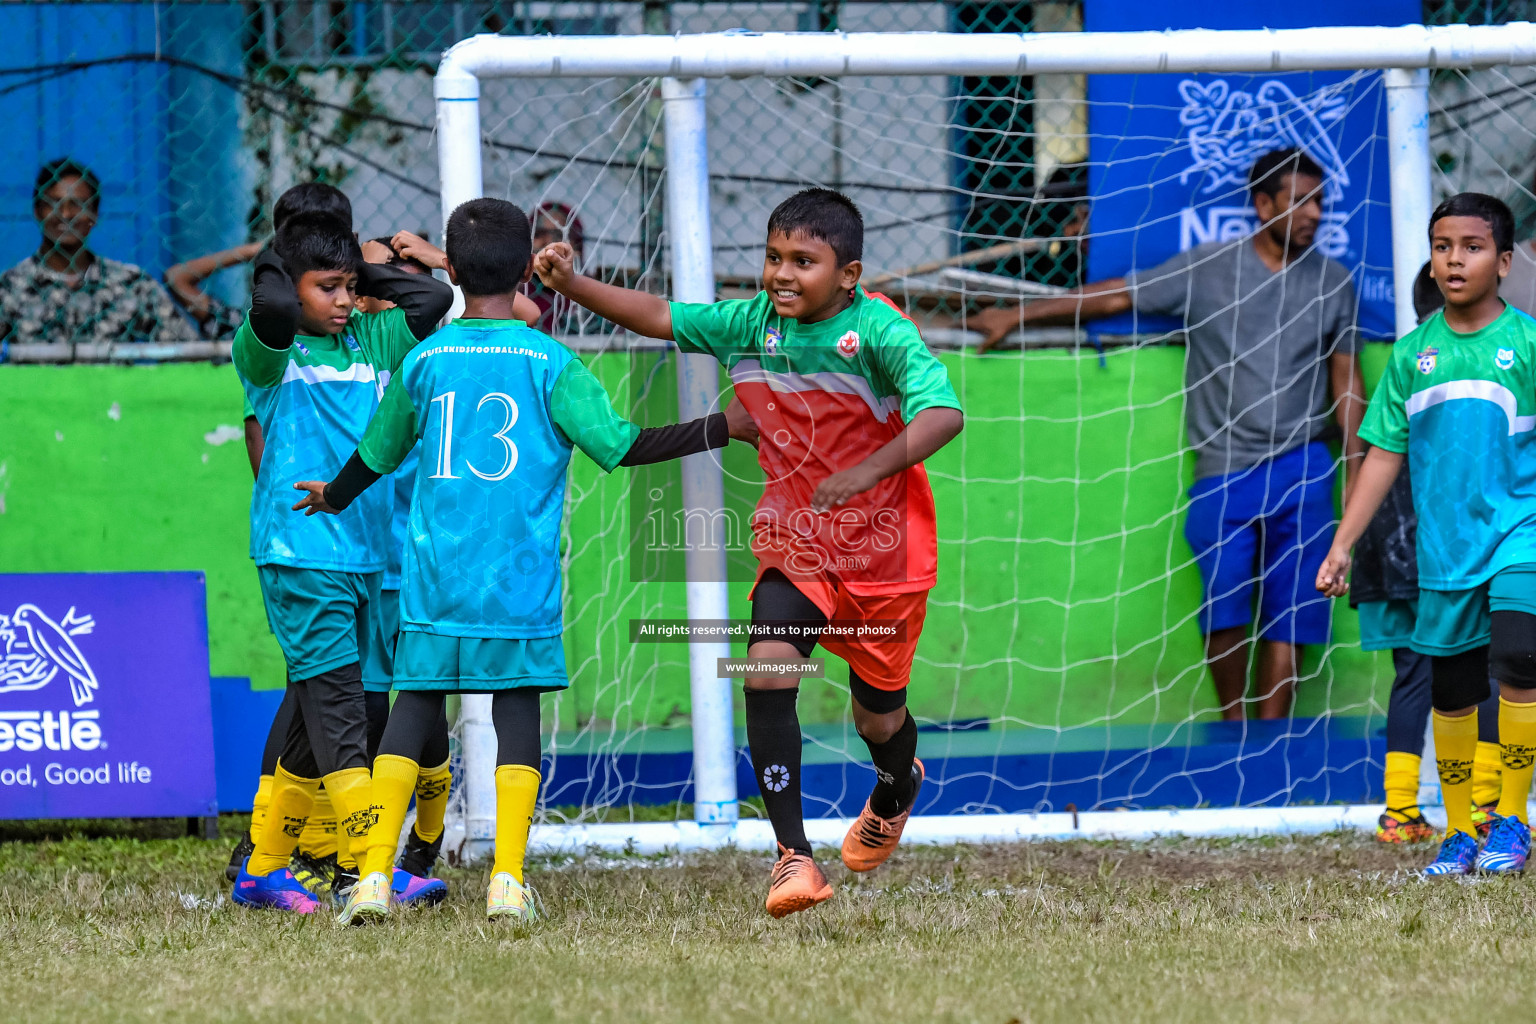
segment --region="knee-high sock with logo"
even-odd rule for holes
[[[802,742],[796,707],[798,688],[781,689],[746,689],[744,701],[748,744],[760,792],[778,842],[786,848],[810,855],[811,848],[804,831],[801,778]]]
[[[416,814],[415,831],[420,838],[430,843],[438,838],[443,832],[446,810],[451,787],[451,777],[449,762],[445,761],[436,767],[421,767],[415,785]]]
[[[1400,751],[1388,751],[1386,755],[1384,779],[1386,795],[1385,809],[1388,814],[1400,821],[1407,821],[1421,814],[1417,799],[1420,782],[1421,755]]]
[[[908,809],[913,797],[912,770],[916,751],[918,734],[914,719],[908,713],[903,724],[892,737],[880,744],[864,737],[878,780],[869,798],[870,809],[878,816],[889,819]]]
[[[257,791],[253,799],[250,832],[252,839],[261,832],[265,822],[270,801],[274,778],[272,774],[263,774],[259,776]]]
[[[295,776],[287,772],[279,761],[274,772],[272,790],[267,813],[261,832],[253,836],[255,850],[249,860],[247,871],[255,876],[286,868],[309,815],[320,780]]]
[[[298,850],[310,857],[324,858],[338,853],[338,831],[336,814],[328,792],[322,787],[316,795],[308,820],[297,844]]]
[[[1476,835],[1471,815],[1472,770],[1477,740],[1477,720],[1474,713],[1451,718],[1435,709],[1432,717],[1437,769],[1441,785],[1443,801],[1447,812],[1448,832],[1459,831],[1472,836]]]
[[[1500,744],[1479,740],[1474,757],[1472,787],[1472,801],[1476,808],[1499,803],[1502,790],[1502,765]]]
[[[497,797],[494,864],[492,874],[508,872],[520,883],[524,880],[524,863],[533,814],[535,810],[541,778],[539,771],[529,766],[520,764],[498,765],[495,776]]]
[[[374,805],[369,770],[363,766],[339,770],[325,776],[324,782],[336,810],[338,821],[338,863],[345,870],[356,871],[358,853],[366,849],[370,828],[377,816],[378,810]]]
[[[377,872],[391,874],[400,835],[420,769],[417,763],[405,757],[389,754],[381,754],[375,757],[372,780],[374,802],[379,807],[378,816],[369,836],[366,858],[360,873],[365,876]]]
[[[1502,766],[1502,789],[1497,812],[1503,816],[1511,816],[1527,823],[1529,797],[1533,774],[1536,769],[1536,703],[1515,703],[1501,698],[1499,715],[1500,751]]]

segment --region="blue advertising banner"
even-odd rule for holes
[[[1380,71],[1260,74],[1093,75],[1088,80],[1092,243],[1088,255],[1088,278],[1095,281],[1154,266],[1178,252],[1208,241],[1229,241],[1249,235],[1258,225],[1247,193],[1247,174],[1255,159],[1274,148],[1300,147],[1315,159],[1327,175],[1324,218],[1314,245],[1353,273],[1360,304],[1359,327],[1367,337],[1394,338],[1388,151],[1385,138],[1385,98]],[[1403,25],[1422,19],[1418,0],[1357,0],[1352,4],[1307,0],[1271,7],[1199,0],[1173,5],[1148,4],[1137,0],[1086,0],[1085,29],[1092,31],[1159,31],[1170,28],[1245,29],[1353,25]],[[1127,315],[1095,325],[1106,334],[1174,330],[1184,325],[1161,318]]]
[[[86,573],[74,574],[0,575],[0,818],[209,816],[216,813],[216,802],[204,577],[199,573]]]

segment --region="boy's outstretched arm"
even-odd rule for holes
[[[812,497],[812,511],[821,512],[843,505],[849,498],[869,489],[882,480],[905,470],[927,459],[962,432],[964,420],[961,410],[949,407],[930,407],[919,411],[899,434],[857,465],[829,476],[818,485]]]
[[[533,270],[546,286],[596,314],[638,335],[663,340],[674,340],[670,303],[662,297],[603,283],[575,272],[573,251],[568,243],[557,242],[534,255]]]
[[[1351,550],[1365,530],[1392,486],[1402,466],[1405,455],[1373,446],[1367,454],[1357,476],[1349,499],[1329,552],[1319,571],[1315,585],[1317,590],[1330,597],[1342,596],[1349,591],[1348,575],[1352,562]]]
[[[621,466],[637,466],[666,461],[725,446],[733,438],[753,443],[756,430],[749,417],[737,412],[712,414],[684,423],[642,429],[618,414],[601,384],[578,360],[573,360],[564,368],[550,396],[550,416],[563,434],[607,472]]]

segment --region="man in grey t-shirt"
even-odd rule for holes
[[[1198,458],[1186,531],[1206,588],[1199,619],[1223,717],[1241,720],[1247,692],[1248,631],[1258,607],[1258,718],[1286,717],[1290,710],[1303,644],[1328,643],[1332,604],[1311,587],[1334,533],[1334,463],[1324,440],[1338,426],[1351,475],[1365,449],[1356,432],[1365,407],[1359,364],[1355,293],[1349,271],[1311,247],[1322,216],[1323,172],[1304,152],[1290,148],[1265,154],[1250,169],[1250,191],[1261,226],[1252,236],[1232,242],[1202,244],[1147,270],[1085,286],[1076,294],[987,311],[976,324],[989,333],[982,351],[1021,324],[1072,324],[1131,311],[1181,317],[1188,333],[1185,382],[1187,437]]]

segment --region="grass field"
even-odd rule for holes
[[[984,1021],[1439,1021],[1457,1006],[1482,1019],[1528,1019],[1533,1003],[1525,982],[1536,970],[1536,885],[1507,879],[1429,884],[1413,874],[1425,851],[1384,848],[1357,834],[1274,840],[1039,843],[1004,847],[907,849],[866,880],[828,866],[838,896],[818,909],[775,923],[760,910],[769,859],[737,852],[662,859],[595,857],[530,865],[547,917],[526,928],[489,927],[483,916],[484,870],[446,871],[453,894],[439,910],[404,913],[385,925],[355,930],[232,907],[220,874],[228,843],[107,834],[51,836],[6,825],[0,859],[0,1019],[34,1021],[624,1021]]]

